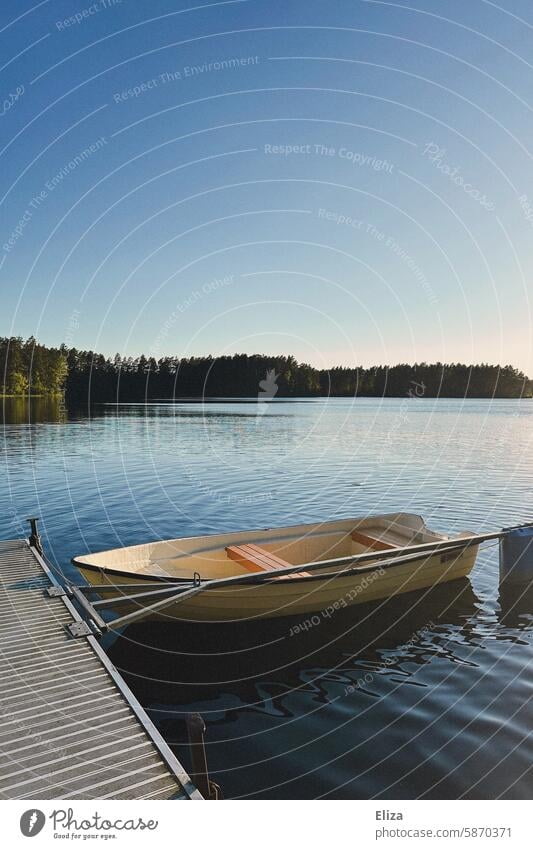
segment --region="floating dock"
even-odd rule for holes
[[[107,656],[38,551],[25,540],[0,541],[0,799],[203,799],[188,775]]]

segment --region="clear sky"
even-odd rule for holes
[[[533,264],[533,11],[530,0],[505,0],[505,5],[487,0],[411,0],[402,3],[355,0],[259,0],[210,3],[163,0],[3,0],[0,13],[2,104],[0,119],[1,229],[0,260],[0,335],[35,335],[43,342],[124,354],[288,353],[319,366],[425,361],[510,362],[533,375],[530,298]]]

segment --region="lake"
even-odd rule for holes
[[[377,608],[355,607],[292,637],[290,620],[267,625],[188,628],[139,623],[105,644],[152,718],[187,765],[183,716],[198,709],[208,726],[208,757],[212,775],[229,798],[531,798],[533,771],[533,590],[516,590],[501,597],[498,586],[498,548],[493,543],[481,552],[471,579],[400,599]],[[102,406],[83,411],[65,411],[56,401],[6,399],[1,440],[0,539],[27,535],[26,516],[38,515],[47,557],[69,580],[78,578],[69,558],[84,552],[157,539],[350,517],[401,510],[421,514],[438,531],[491,530],[533,519],[532,400],[406,399],[325,399],[277,401],[267,405],[248,401]]]

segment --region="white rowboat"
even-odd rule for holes
[[[478,548],[476,538],[466,531],[451,537],[429,530],[421,517],[405,512],[271,529],[175,539],[115,549],[73,558],[73,563],[102,599],[93,606],[126,607],[127,613],[113,624],[145,618],[222,622],[300,615],[375,601],[465,577],[475,564]]]

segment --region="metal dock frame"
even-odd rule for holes
[[[2,688],[0,695],[0,799],[203,799],[187,773],[110,660],[37,549],[26,540],[0,541],[0,667]]]

